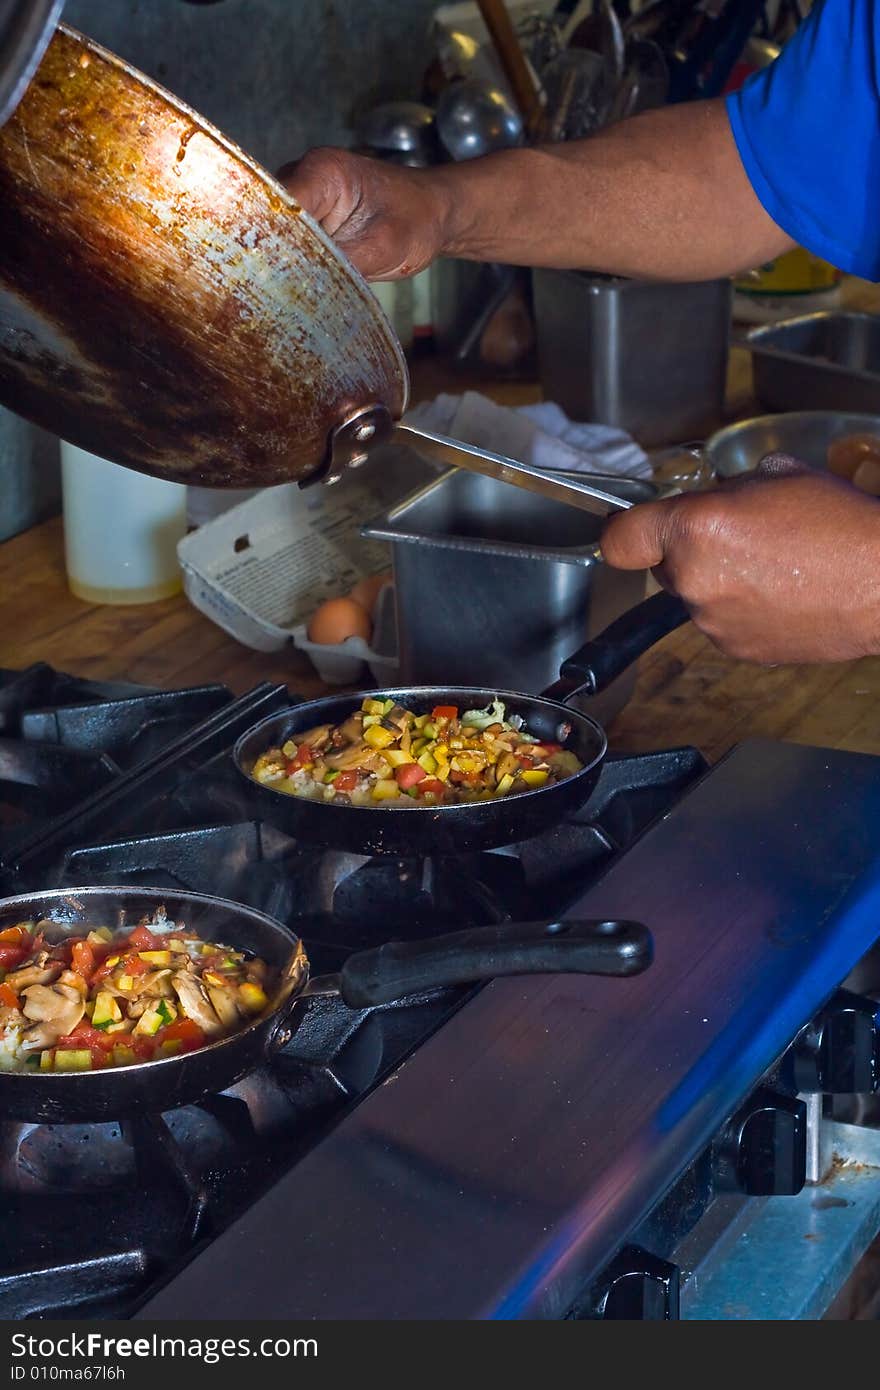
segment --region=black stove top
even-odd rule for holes
[[[299,844],[254,818],[247,792],[228,754],[242,730],[293,699],[285,687],[264,684],[237,700],[221,685],[168,693],[83,681],[40,665],[23,672],[0,671],[0,889],[5,894],[90,883],[180,888],[224,896],[270,913],[304,937],[314,971],[334,971],[351,951],[392,938],[410,938],[482,923],[560,914],[706,770],[695,749],[608,759],[591,801],[575,818],[537,839],[492,852],[429,860],[367,859]],[[373,1010],[352,1011],[333,999],[316,998],[287,1050],[228,1092],[166,1114],[106,1125],[0,1125],[0,1179],[8,1238],[0,1255],[0,1317],[128,1314],[160,1282],[248,1208],[389,1072],[441,1026],[474,991],[438,991]]]

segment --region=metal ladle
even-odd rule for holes
[[[436,110],[436,128],[440,141],[453,160],[462,161],[521,144],[525,133],[522,118],[503,91],[475,78],[464,78],[449,85],[440,95]]]

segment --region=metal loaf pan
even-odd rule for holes
[[[410,495],[362,528],[363,536],[391,542],[397,614],[400,683],[466,684],[538,694],[557,677],[560,662],[588,638],[645,596],[646,575],[610,570],[593,555],[603,524],[602,519],[485,477],[454,469]],[[629,671],[604,695],[582,705],[600,719],[608,719],[627,701],[635,676]],[[600,486],[639,503],[659,495],[653,483],[615,477],[595,479]]]
[[[877,412],[880,408],[880,317],[866,313],[822,311],[751,329],[741,342],[752,352],[755,395],[765,407],[776,410],[839,410]]]

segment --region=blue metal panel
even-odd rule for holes
[[[380,1088],[369,1096],[275,1188],[142,1309],[142,1317],[213,1316],[225,1297],[225,1270],[237,1269],[236,1304],[241,1317],[549,1319],[561,1316],[873,942],[880,928],[880,758],[757,741],[739,747],[622,857],[569,915],[642,918],[655,932],[656,959],[648,973],[629,981],[567,976],[500,981],[482,990]]]

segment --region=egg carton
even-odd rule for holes
[[[391,569],[390,548],[384,543],[364,540],[360,535],[361,520],[376,504],[376,493],[368,481],[350,481],[345,488],[301,490],[293,483],[267,489],[227,511],[184,538],[177,546],[185,592],[192,605],[237,640],[256,651],[275,652],[289,644],[306,653],[323,681],[334,684],[356,683],[366,664],[378,685],[392,683],[398,668],[393,592],[388,585],[378,595],[371,643],[355,636],[332,646],[309,642],[305,624],[324,600],[345,594],[360,580]]]

